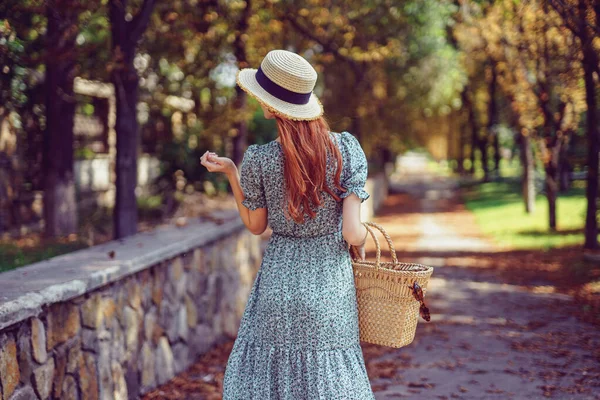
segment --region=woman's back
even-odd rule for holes
[[[268,221],[274,233],[285,236],[306,237],[320,236],[341,231],[343,202],[336,200],[326,192],[322,192],[323,204],[316,210],[316,215],[313,220],[306,215],[304,223],[297,223],[291,218],[286,218],[287,205],[286,198],[286,188],[284,176],[284,151],[279,141],[272,141],[263,145],[253,145],[248,148],[241,166],[241,183],[245,196],[244,205],[252,210],[258,208],[266,207],[268,211]],[[365,155],[357,139],[348,132],[336,133],[331,132],[331,136],[340,149],[342,160],[341,186],[345,188],[347,192],[343,192],[335,187],[334,182],[336,167],[335,159],[329,155],[327,162],[327,186],[343,199],[354,191],[363,202],[370,196],[363,189],[367,176],[367,163]]]

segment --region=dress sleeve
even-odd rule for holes
[[[241,166],[240,177],[240,182],[245,198],[241,203],[250,210],[255,210],[258,208],[266,208],[267,204],[264,190],[261,167],[259,157],[259,149],[257,145],[250,145],[244,155]]]
[[[357,138],[348,132],[342,132],[340,137],[342,146],[343,156],[343,170],[341,184],[346,190],[340,197],[345,198],[354,192],[363,202],[371,196],[364,189],[367,180],[368,166],[365,154]]]

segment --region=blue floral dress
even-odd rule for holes
[[[283,169],[284,152],[279,142],[273,141],[266,144],[249,146],[241,165],[241,184],[245,197],[243,204],[250,209],[267,207],[269,224],[273,231],[251,290],[240,324],[239,330],[226,366],[223,395],[223,400],[373,400],[374,396],[368,378],[359,339],[357,304],[350,254],[341,232],[342,216],[342,202],[336,202],[328,193],[323,193],[324,205],[313,220],[307,217],[304,224],[299,224],[283,215],[286,208]],[[370,196],[364,189],[367,176],[367,163],[365,155],[357,139],[348,132],[331,133],[341,152],[343,161],[341,184],[347,191],[341,192],[334,185],[335,162],[330,155],[328,162],[328,186],[343,198],[354,192],[363,202]]]

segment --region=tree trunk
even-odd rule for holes
[[[598,130],[597,107],[594,78],[594,70],[598,66],[594,65],[595,54],[591,38],[589,38],[585,24],[586,19],[586,2],[583,0],[579,0],[579,16],[581,20],[581,41],[583,53],[583,60],[584,78],[586,94],[587,116],[588,159],[587,182],[586,195],[588,204],[587,208],[585,228],[585,241],[584,248],[589,249],[596,249],[599,247],[597,237],[598,233],[597,214],[598,182],[598,176],[599,160],[598,153],[600,149],[599,145]]]
[[[543,139],[543,150],[542,159],[544,160],[545,178],[545,184],[546,196],[548,201],[549,221],[549,227],[552,231],[556,231],[557,226],[556,215],[556,204],[558,189],[558,164],[559,156],[563,142],[561,138],[555,136],[555,137]]]
[[[519,134],[520,136],[519,140],[521,161],[523,170],[522,183],[522,190],[526,213],[531,214],[535,211],[535,178],[534,161],[532,149],[529,136]]]
[[[246,6],[240,18],[237,29],[236,36],[233,46],[236,59],[240,69],[247,67],[247,63],[246,44],[244,38],[248,29],[252,5],[251,0],[246,0]],[[237,165],[241,164],[244,152],[247,145],[247,139],[248,131],[246,118],[241,118],[235,125],[236,134],[233,138],[232,143],[232,159]],[[236,85],[236,94],[235,109],[241,112],[236,114],[242,114],[246,108],[247,100],[247,94],[240,87]]]
[[[497,121],[497,102],[496,98],[497,80],[496,64],[492,61],[490,69],[491,69],[491,75],[489,85],[489,96],[490,98],[488,106],[488,118],[487,135],[493,138],[495,168],[495,171],[499,174],[500,155],[499,140],[497,131],[495,128]]]
[[[556,204],[558,184],[557,175],[557,170],[553,162],[549,162],[545,167],[546,174],[545,179],[546,196],[548,201],[549,221],[549,227],[552,231],[556,231]]]
[[[111,80],[115,87],[116,105],[116,118],[115,129],[117,134],[116,175],[116,197],[113,215],[115,238],[122,238],[136,233],[138,217],[135,191],[137,184],[137,156],[139,144],[139,129],[137,120],[138,76],[133,64],[137,43],[146,28],[155,0],[145,0],[139,13],[129,21],[126,20],[126,0],[112,0],[110,4],[109,12],[112,32],[112,47],[114,67],[112,71]]]
[[[68,32],[76,24],[77,12],[63,3],[61,6],[47,6],[47,48],[49,53],[45,76],[46,112],[46,132],[44,136],[44,151],[43,155],[44,175],[44,205],[43,210],[46,236],[65,236],[77,231],[77,211],[73,161],[74,157],[73,150],[75,103],[73,84],[75,69],[75,35]]]
[[[481,157],[481,162],[484,174],[484,182],[488,182],[489,180],[488,154],[487,152],[488,140],[487,132],[486,131],[486,136],[483,138],[479,140],[480,149]]]
[[[566,192],[570,189],[571,181],[571,167],[567,155],[568,145],[566,142],[561,148],[559,156],[558,172],[559,186],[559,190],[562,194]]]
[[[479,146],[478,135],[478,129],[477,122],[475,114],[474,106],[468,93],[466,88],[462,93],[462,97],[463,103],[467,108],[468,116],[468,123],[470,127],[471,131],[471,144],[470,148],[471,150],[470,154],[471,164],[470,173],[474,174],[475,172],[476,150]]]

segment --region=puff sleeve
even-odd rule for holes
[[[367,180],[368,166],[365,154],[357,138],[348,132],[342,132],[340,137],[342,146],[341,146],[343,158],[343,166],[341,184],[346,190],[340,197],[344,198],[354,193],[361,199],[361,203],[368,199],[370,196],[364,189]]]
[[[241,203],[250,210],[255,210],[258,208],[266,208],[267,204],[264,189],[260,159],[260,150],[257,144],[249,146],[244,155],[241,165],[240,178],[240,182],[245,198]]]

